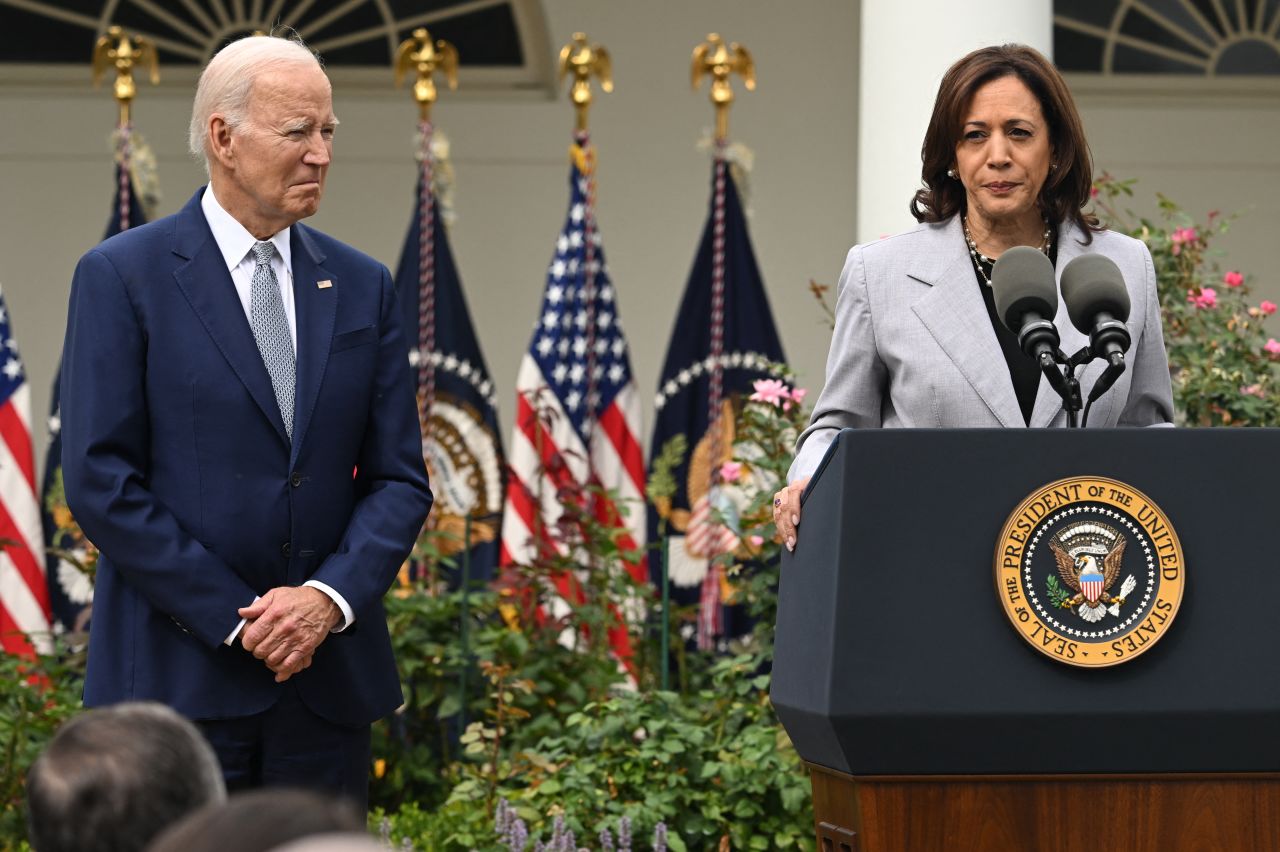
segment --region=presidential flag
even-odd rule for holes
[[[40,513],[35,486],[34,454],[31,437],[29,389],[3,296],[0,292],[0,477],[0,645],[6,653],[30,656],[37,650],[43,653],[50,652],[50,605],[44,565],[44,548],[40,526]]]
[[[592,486],[608,490],[616,499],[595,497],[594,517],[619,530],[619,547],[639,552],[645,541],[644,487],[645,471],[640,442],[640,399],[633,378],[617,302],[594,216],[591,150],[583,134],[571,151],[569,211],[547,273],[543,299],[530,344],[517,376],[517,399],[502,537],[502,564],[536,564],[540,553],[565,552],[556,534],[563,496]],[[630,655],[624,626],[611,631],[612,647],[624,661]],[[571,576],[557,580],[557,592],[568,602],[581,592]],[[647,581],[643,556],[625,566],[637,583]]]
[[[414,210],[395,279],[412,370],[415,376],[425,459],[436,499],[427,527],[439,533],[434,544],[441,554],[460,562],[469,541],[469,579],[486,580],[493,576],[497,563],[504,485],[505,461],[498,426],[494,385],[481,352],[458,275],[435,193],[427,189],[431,171],[426,168],[417,183]],[[451,575],[456,580],[461,574],[456,568]]]
[[[655,460],[672,436],[687,435],[690,450],[673,472],[678,489],[672,498],[649,510],[649,537],[656,542],[664,532],[669,536],[668,559],[672,602],[698,605],[697,645],[704,650],[714,648],[716,636],[739,632],[726,625],[725,603],[730,597],[723,568],[713,560],[734,550],[739,543],[736,513],[747,504],[741,489],[720,474],[733,458],[735,413],[755,380],[775,375],[786,362],[754,254],[738,192],[727,162],[718,156],[713,164],[709,215],[676,319],[655,399],[655,422],[650,458]],[[654,583],[661,583],[660,565],[653,564]]]
[[[48,596],[56,625],[62,630],[81,633],[87,629],[93,593],[92,581],[78,565],[58,553],[66,554],[82,562],[89,558],[92,547],[80,533],[67,507],[62,488],[62,476],[60,424],[60,369],[52,388],[47,449],[41,493],[41,517],[44,543],[48,550],[44,558],[48,583]],[[115,173],[115,191],[103,240],[146,222],[140,198],[134,187],[127,167],[117,162]]]

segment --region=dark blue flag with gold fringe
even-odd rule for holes
[[[88,561],[92,561],[91,548],[76,525],[66,504],[62,483],[60,420],[60,367],[52,388],[47,449],[41,495],[43,535],[46,548],[46,573],[53,616],[58,631],[80,633],[86,630],[91,608],[93,589],[91,577],[84,571]],[[135,189],[127,166],[117,161],[115,172],[115,189],[111,209],[103,239],[107,239],[123,231],[146,222],[142,201]]]
[[[471,581],[492,579],[497,564],[505,483],[505,458],[499,433],[494,386],[478,342],[452,254],[436,194],[427,189],[431,171],[425,168],[418,179],[414,210],[395,279],[416,388],[425,459],[436,501],[422,541],[410,563],[411,576],[402,576],[402,583],[417,578],[431,582],[421,571],[444,557],[454,562],[453,570],[438,578],[456,586],[464,566]]]
[[[673,470],[676,493],[649,510],[649,541],[659,541],[664,532],[669,539],[668,571],[672,604],[698,606],[698,620],[685,634],[703,650],[715,650],[718,638],[743,632],[726,576],[715,558],[738,548],[740,531],[735,525],[741,499],[736,499],[733,484],[722,480],[721,471],[733,457],[735,415],[756,380],[776,375],[786,362],[756,261],[738,191],[726,161],[718,156],[713,164],[709,215],[676,319],[655,399],[655,426],[650,454],[651,466],[672,436],[686,435],[689,446],[684,458]],[[659,560],[654,559],[652,574],[655,584],[661,583]]]

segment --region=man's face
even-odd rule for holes
[[[317,212],[332,151],[333,134],[337,122],[333,113],[330,82],[318,66],[289,65],[263,74],[254,84],[245,121],[236,129],[227,131],[227,157],[221,161],[226,168],[230,186],[217,188],[220,203],[256,237],[263,239]]]

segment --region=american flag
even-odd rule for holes
[[[37,649],[47,653],[50,649],[50,604],[44,569],[44,555],[39,504],[36,495],[33,448],[31,439],[29,390],[3,298],[0,292],[0,473],[0,539],[4,540],[0,555],[0,644],[7,653],[29,656]]]
[[[640,435],[640,402],[619,317],[616,293],[610,279],[593,214],[590,148],[583,143],[572,148],[569,212],[548,271],[544,296],[529,348],[518,371],[515,422],[509,456],[510,466],[502,533],[502,565],[535,564],[538,553],[559,547],[553,534],[561,514],[559,494],[567,486],[598,486],[614,491],[628,512],[624,515],[613,501],[600,500],[595,508],[596,518],[625,530],[618,544],[624,549],[642,548],[645,538],[644,486],[645,472]],[[643,558],[625,567],[639,583],[648,580]],[[618,631],[612,647],[625,658],[625,631]],[[571,595],[572,578],[557,585],[562,597]]]

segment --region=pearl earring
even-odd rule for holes
[[[953,168],[954,169],[949,169],[946,173],[947,177],[954,179],[958,179],[958,175],[957,171]]]

